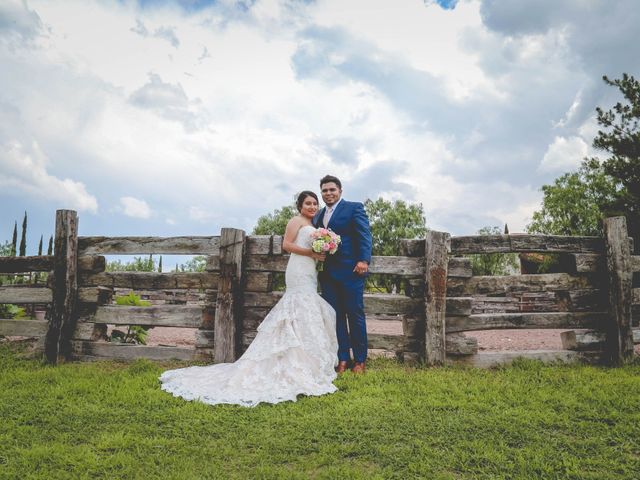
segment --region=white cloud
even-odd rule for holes
[[[145,200],[138,199],[134,197],[127,196],[125,197],[121,197],[120,200],[121,207],[124,214],[130,217],[136,218],[147,219],[151,217],[152,213],[151,209]]]
[[[291,202],[295,191],[317,188],[318,178],[330,172],[343,178],[346,198],[359,200],[380,195],[423,202],[429,226],[461,234],[506,221],[515,229],[525,225],[540,197],[538,187],[579,163],[594,133],[594,107],[611,105],[599,75],[616,75],[624,64],[638,77],[633,28],[638,10],[623,1],[584,10],[577,0],[555,9],[552,2],[528,2],[526,16],[520,7],[496,0],[461,0],[453,11],[415,0],[371,0],[298,2],[282,0],[224,1],[201,8],[181,8],[181,2],[149,3],[78,0],[11,2],[0,7],[0,144],[18,145],[19,157],[33,163],[18,175],[6,149],[0,167],[0,181],[40,199],[44,190],[54,203],[74,204],[95,212],[98,204],[115,206],[94,219],[83,218],[83,226],[100,235],[145,228],[140,234],[210,233],[225,225],[250,230],[259,216]],[[125,210],[148,221],[136,222],[117,214]],[[136,192],[127,205],[120,200],[131,192]],[[35,142],[45,165],[30,146]]]
[[[209,223],[214,220],[220,218],[220,215],[211,210],[200,207],[195,206],[191,206],[189,209],[189,219],[202,223]]]
[[[68,178],[61,179],[48,173],[47,168],[48,160],[41,150],[38,144],[34,143],[31,147],[26,147],[15,141],[0,145],[0,186],[4,192],[15,194],[25,194],[59,204],[59,208],[75,209],[97,213],[98,205],[96,198],[88,193],[84,184]]]
[[[589,149],[587,144],[581,137],[573,136],[568,138],[560,137],[555,137],[554,141],[548,148],[544,156],[540,165],[540,170],[545,171],[562,173],[571,170],[575,170],[580,164],[583,158],[587,156]]]

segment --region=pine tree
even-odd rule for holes
[[[48,246],[47,255],[50,256],[53,254],[53,235],[51,235],[49,241]]]
[[[43,240],[43,235],[41,235],[41,237],[39,241],[38,250],[38,256],[42,256]],[[40,274],[39,273],[35,273],[34,278],[34,283],[36,283],[37,284],[40,278]]]
[[[15,221],[14,224],[14,228],[12,240],[11,255],[9,256],[16,256],[17,238],[17,221]]]
[[[161,273],[162,273],[162,256],[160,256],[158,267],[158,272]]]
[[[22,225],[22,233],[19,250],[19,256],[26,256],[26,241],[27,219],[27,213],[25,210],[25,213]]]

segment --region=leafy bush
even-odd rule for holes
[[[9,319],[20,319],[26,317],[25,309],[16,305],[10,304],[0,304],[0,318]]]
[[[146,327],[135,325],[129,325],[126,332],[116,329],[112,331],[108,341],[121,343],[140,344],[146,344],[146,338],[148,334],[148,330],[154,327]],[[115,300],[117,305],[124,306],[135,306],[144,307],[151,306],[151,302],[142,299],[132,291],[128,295],[116,296]]]

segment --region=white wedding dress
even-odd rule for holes
[[[295,402],[298,395],[322,395],[338,390],[332,383],[336,376],[334,368],[337,363],[337,342],[335,324],[335,311],[317,292],[317,277],[314,259],[291,253],[285,274],[286,292],[265,318],[258,328],[257,336],[242,356],[237,362],[191,367],[166,371],[160,377],[163,390],[188,400],[197,400],[209,404],[235,404],[245,406],[254,406],[262,402],[275,403],[291,400]],[[309,249],[313,227],[309,225],[301,227],[296,237],[295,244]]]

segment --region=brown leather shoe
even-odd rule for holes
[[[348,362],[346,361],[339,361],[338,365],[336,368],[336,373],[340,374],[345,372],[347,370],[348,366]]]
[[[356,362],[354,366],[351,370],[353,373],[358,374],[364,374],[366,369],[365,364],[365,362]]]

